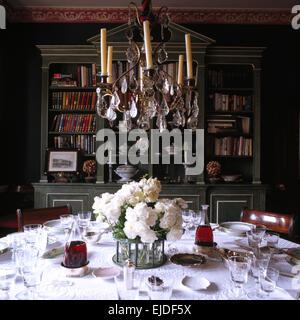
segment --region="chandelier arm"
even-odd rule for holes
[[[130,2],[128,6],[129,10],[129,16],[130,14],[130,6],[133,6],[135,9],[136,13],[136,17],[137,21],[140,26],[142,25],[139,17],[138,7],[137,6],[134,2]],[[130,20],[130,17],[129,18]]]
[[[133,66],[123,73],[116,79],[112,85],[112,91],[114,91],[117,83],[120,79],[126,75],[132,70],[140,63],[141,57],[140,50],[137,44],[133,41],[133,45],[134,44],[136,48],[138,53],[138,57],[137,61]]]

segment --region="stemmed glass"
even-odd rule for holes
[[[20,248],[16,250],[16,260],[20,270],[26,290],[21,292],[17,294],[16,298],[23,300],[29,300],[38,298],[37,288],[40,284],[42,279],[43,270],[40,263],[39,258],[39,250],[35,247],[29,246],[24,247],[26,248]]]
[[[71,229],[73,221],[73,215],[71,214],[65,214],[60,216],[60,223],[63,229],[64,229],[65,235],[65,240],[66,242],[69,233]]]
[[[237,299],[241,299],[246,297],[245,292],[243,286],[247,283],[248,279],[248,274],[250,269],[251,263],[251,258],[247,256],[231,256],[228,260],[229,269],[230,273],[230,277],[232,285],[232,289],[230,293],[228,294],[233,293],[233,298]]]
[[[261,297],[267,299],[269,298],[271,292],[272,292],[275,290],[277,281],[279,277],[279,272],[278,270],[274,268],[269,267],[265,270],[260,270],[260,275],[259,273],[260,281],[260,287],[263,294],[261,294]]]
[[[183,228],[185,229],[188,234],[189,232],[191,220],[191,214],[192,210],[183,210],[182,213],[183,224]]]
[[[17,274],[17,270],[15,266],[12,264],[8,264],[10,265],[5,265],[0,267],[0,287],[1,293],[4,293],[0,297],[1,300],[8,299],[10,299],[10,290],[15,280]]]
[[[270,255],[269,253],[265,253],[258,251],[257,254],[253,254],[253,259],[251,265],[251,274],[253,277],[255,281],[255,287],[254,289],[247,292],[247,296],[251,299],[259,299],[260,297],[259,291],[260,287],[260,274],[261,272],[265,272],[268,267],[270,260]]]
[[[78,215],[78,223],[79,227],[83,229],[83,233],[85,233],[85,231],[89,225],[90,224],[91,216],[91,212],[79,212]]]
[[[260,245],[267,229],[265,226],[261,225],[256,225],[256,227],[251,230],[253,239],[253,241],[258,242],[258,245]]]
[[[26,235],[25,240],[27,245],[37,248],[39,251],[39,256],[43,256],[42,255],[46,249],[48,241],[48,234],[41,224],[26,224],[28,225],[24,225],[24,232]]]

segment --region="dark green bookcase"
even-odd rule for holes
[[[201,155],[205,165],[212,159],[219,161],[224,168],[235,168],[247,178],[241,183],[223,183],[214,184],[208,183],[205,173],[197,176],[193,184],[163,184],[162,196],[169,197],[182,197],[186,199],[190,207],[196,210],[200,208],[201,204],[207,203],[211,206],[210,217],[212,222],[220,222],[228,220],[238,220],[241,208],[245,206],[261,209],[265,208],[266,185],[261,184],[260,173],[260,87],[261,61],[264,48],[258,47],[234,47],[216,46],[215,40],[171,22],[170,27],[172,34],[171,40],[166,45],[169,61],[177,61],[179,54],[185,54],[184,33],[191,33],[193,58],[197,63],[197,85],[199,110],[198,121],[198,128],[205,130],[205,142],[210,135],[207,132],[207,117],[211,114],[223,114],[210,109],[209,96],[218,90],[225,94],[239,94],[246,93],[252,96],[251,110],[246,113],[251,119],[252,156],[231,156],[217,157],[208,155],[207,147]],[[35,207],[55,206],[70,203],[74,211],[91,209],[94,197],[104,192],[114,192],[120,188],[120,184],[107,182],[107,166],[97,164],[97,170],[96,183],[49,183],[44,171],[45,153],[47,148],[52,146],[52,137],[56,133],[51,131],[51,121],[53,115],[64,111],[53,111],[51,105],[51,95],[54,90],[95,91],[96,87],[80,88],[52,88],[50,82],[51,73],[55,66],[60,66],[59,70],[67,71],[75,65],[90,65],[94,63],[98,72],[100,65],[100,38],[99,34],[88,39],[86,45],[38,45],[42,58],[41,144],[40,169],[40,182],[34,183],[35,195]],[[211,88],[207,80],[209,71],[214,68],[221,70],[247,70],[247,74],[251,78],[250,85],[246,87],[238,85],[234,87]],[[126,24],[107,31],[107,43],[114,47],[113,60],[126,60],[125,52],[128,46],[125,35],[128,26]],[[152,175],[157,175],[161,179],[159,165],[150,164],[142,169]],[[93,135],[100,129],[106,126],[106,120],[96,116],[96,129]],[[94,155],[86,155],[86,158],[94,158]],[[76,113],[76,110],[71,110],[67,113]],[[96,142],[95,150],[101,143]],[[83,113],[93,113],[93,111],[83,111]]]

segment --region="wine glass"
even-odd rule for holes
[[[255,281],[255,286],[253,290],[249,290],[247,293],[248,297],[252,299],[259,299],[260,297],[260,291],[259,293],[260,285],[260,272],[265,272],[268,267],[270,259],[270,257],[269,253],[263,253],[259,251],[258,253],[253,255],[253,257],[251,265],[251,274]]]
[[[267,229],[265,226],[261,225],[256,225],[254,229],[253,227],[252,231],[251,229],[252,233],[253,241],[258,242],[258,244],[259,246],[261,242],[264,237],[265,233]]]
[[[0,288],[2,295],[1,293],[0,299],[10,299],[10,290],[15,280],[17,273],[17,269],[15,265],[11,264],[7,265],[0,266]]]
[[[264,298],[268,299],[270,295],[270,293],[274,291],[275,290],[277,281],[279,277],[279,272],[277,269],[270,267],[269,267],[265,270],[260,270],[259,279],[260,277],[260,283],[261,293],[262,291],[261,297]]]
[[[83,229],[83,232],[85,232],[86,228],[89,226],[91,218],[91,212],[87,211],[89,212],[79,212],[78,215],[78,223],[79,227]]]
[[[36,247],[39,251],[39,255],[42,256],[42,255],[46,249],[48,241],[48,233],[46,229],[40,224],[27,224],[29,225],[24,225],[24,232],[26,235],[26,244],[30,246]]]
[[[71,229],[73,221],[73,215],[71,214],[63,214],[65,215],[60,215],[60,223],[61,225],[64,230],[65,234],[65,240],[67,240],[68,235]]]
[[[187,232],[188,233],[189,233],[189,229],[191,218],[191,210],[183,210],[182,213],[183,227]]]
[[[26,290],[21,292],[17,294],[16,298],[23,300],[27,300],[36,299],[38,295],[36,289],[40,285],[43,271],[39,262],[39,250],[35,247],[29,246],[24,247],[26,248],[20,248],[16,250],[16,257],[17,265],[19,266],[24,285]]]
[[[267,242],[267,246],[272,249],[273,249],[272,251],[277,248],[278,248],[279,236],[279,234],[278,233],[269,231],[269,232],[266,233],[265,237]]]
[[[228,258],[228,262],[230,274],[230,278],[232,285],[232,289],[230,293],[228,294],[232,293],[234,298],[237,299],[241,299],[246,297],[245,292],[243,286],[247,283],[248,279],[248,275],[251,265],[251,258],[248,256],[232,256]]]

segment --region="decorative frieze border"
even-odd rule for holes
[[[230,9],[216,8],[212,9],[208,8],[191,9],[175,8],[169,8],[169,14],[172,21],[179,24],[238,24],[277,25],[286,25],[290,24],[293,15],[289,9]],[[11,8],[7,7],[7,15],[8,21],[12,23],[126,23],[128,20],[128,8],[72,8],[50,7],[29,7]]]

